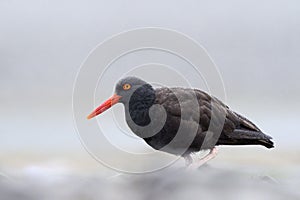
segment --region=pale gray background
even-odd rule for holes
[[[112,35],[129,29],[152,26],[177,30],[193,38],[205,47],[221,72],[225,84],[228,106],[249,117],[265,131],[274,137],[277,148],[269,157],[286,157],[294,153],[290,150],[298,150],[300,135],[298,125],[300,121],[299,95],[300,85],[299,77],[300,69],[300,4],[298,0],[280,1],[269,0],[257,1],[195,1],[72,1],[68,0],[56,1],[18,1],[0,0],[0,106],[1,112],[0,139],[0,168],[22,167],[30,171],[32,163],[40,163],[40,159],[47,163],[50,160],[74,163],[73,167],[82,162],[79,156],[93,163],[87,166],[97,165],[84,150],[75,133],[72,116],[72,87],[79,67],[90,51],[98,44]],[[227,157],[233,151],[248,152],[243,148],[236,147],[227,153]],[[296,155],[285,165],[292,165],[299,161]],[[55,162],[58,170],[66,170]],[[259,154],[265,152],[260,147]]]

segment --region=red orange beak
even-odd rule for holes
[[[111,107],[115,104],[118,103],[121,97],[122,96],[120,96],[116,94],[115,93],[112,97],[107,100],[102,104],[98,107],[91,113],[87,116],[87,119],[90,119],[102,113]]]

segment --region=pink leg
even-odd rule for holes
[[[184,156],[185,162],[186,167],[190,166],[193,162],[193,157],[192,159],[191,155],[188,154]]]
[[[210,150],[209,154],[202,158],[194,162],[189,165],[188,164],[188,169],[196,169],[198,168],[207,162],[212,159],[216,156],[218,152],[216,147],[214,147],[214,148]]]

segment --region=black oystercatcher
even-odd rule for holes
[[[144,139],[146,143],[155,149],[184,157],[189,168],[197,168],[217,155],[217,150],[215,146],[220,145],[261,145],[267,148],[274,148],[272,138],[264,133],[253,123],[244,117],[231,110],[218,99],[198,89],[178,88],[171,88],[163,87],[154,89],[150,84],[136,77],[127,77],[118,82],[115,89],[115,94],[92,112],[87,118],[90,119],[100,114],[118,102],[124,104],[126,120],[127,124],[136,135]],[[210,150],[209,154],[200,160],[193,161],[191,154],[201,150]],[[177,137],[180,131],[181,136]]]

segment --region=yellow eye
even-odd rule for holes
[[[124,84],[123,87],[124,90],[129,90],[131,87],[131,85],[129,84]]]

